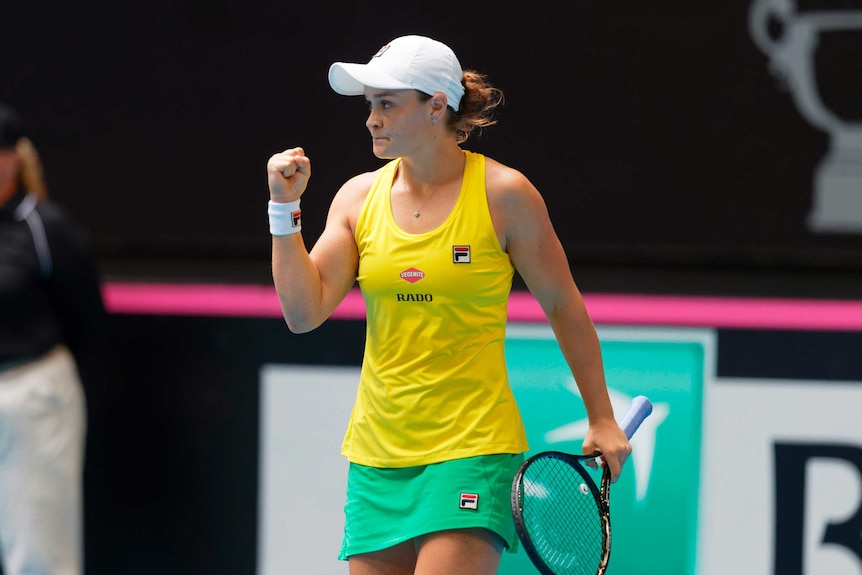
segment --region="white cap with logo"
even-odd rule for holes
[[[465,87],[461,83],[463,73],[459,62],[453,51],[443,43],[423,36],[410,35],[397,38],[381,48],[367,64],[336,62],[329,69],[329,82],[334,91],[343,95],[363,95],[365,87],[388,90],[414,89],[430,95],[441,92],[447,96],[449,106],[458,112]]]

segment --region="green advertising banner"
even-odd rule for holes
[[[612,328],[599,330],[607,380],[616,415],[621,418],[634,396],[646,395],[654,405],[653,411],[632,439],[633,452],[619,481],[611,486],[612,551],[607,575],[694,575],[695,570],[701,435],[701,401],[705,378],[714,376],[714,336],[710,330]],[[545,326],[510,327],[507,342],[507,355],[512,387],[521,409],[530,444],[530,453],[549,450],[579,453],[587,427],[586,414],[574,380],[564,360],[551,330]],[[528,575],[537,571],[521,548],[517,553],[504,554],[500,575]]]

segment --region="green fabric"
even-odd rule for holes
[[[374,468],[351,463],[348,474],[344,537],[339,559],[345,560],[351,555],[381,550],[425,534],[443,530],[482,527],[501,535],[511,553],[517,551],[518,542],[511,513],[510,494],[513,477],[524,458],[523,454],[500,454],[459,459],[423,466],[400,468]],[[478,496],[475,509],[470,508],[470,495]]]

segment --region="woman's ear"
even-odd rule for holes
[[[442,93],[438,92],[431,98],[431,102],[433,113],[437,114],[445,110],[448,104],[447,97]]]

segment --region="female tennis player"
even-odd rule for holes
[[[481,73],[463,70],[450,47],[424,36],[402,36],[386,44],[365,64],[337,62],[329,69],[329,83],[338,94],[364,96],[370,109],[366,121],[375,157],[389,161],[381,168],[351,177],[334,196],[324,230],[309,253],[302,238],[300,201],[311,176],[311,161],[299,146],[273,155],[268,162],[270,231],[273,235],[273,278],[288,327],[296,334],[313,330],[326,320],[357,281],[367,305],[367,332],[358,393],[341,450],[349,461],[345,525],[340,558],[349,561],[350,575],[490,575],[497,572],[503,550],[515,551],[517,545],[509,499],[512,479],[528,447],[520,414],[509,385],[504,354],[508,298],[516,270],[543,309],[582,393],[590,424],[583,446],[585,452],[600,450],[616,479],[632,447],[615,420],[606,387],[599,341],[540,193],[521,172],[461,147],[471,133],[496,123],[493,113],[503,96]]]

